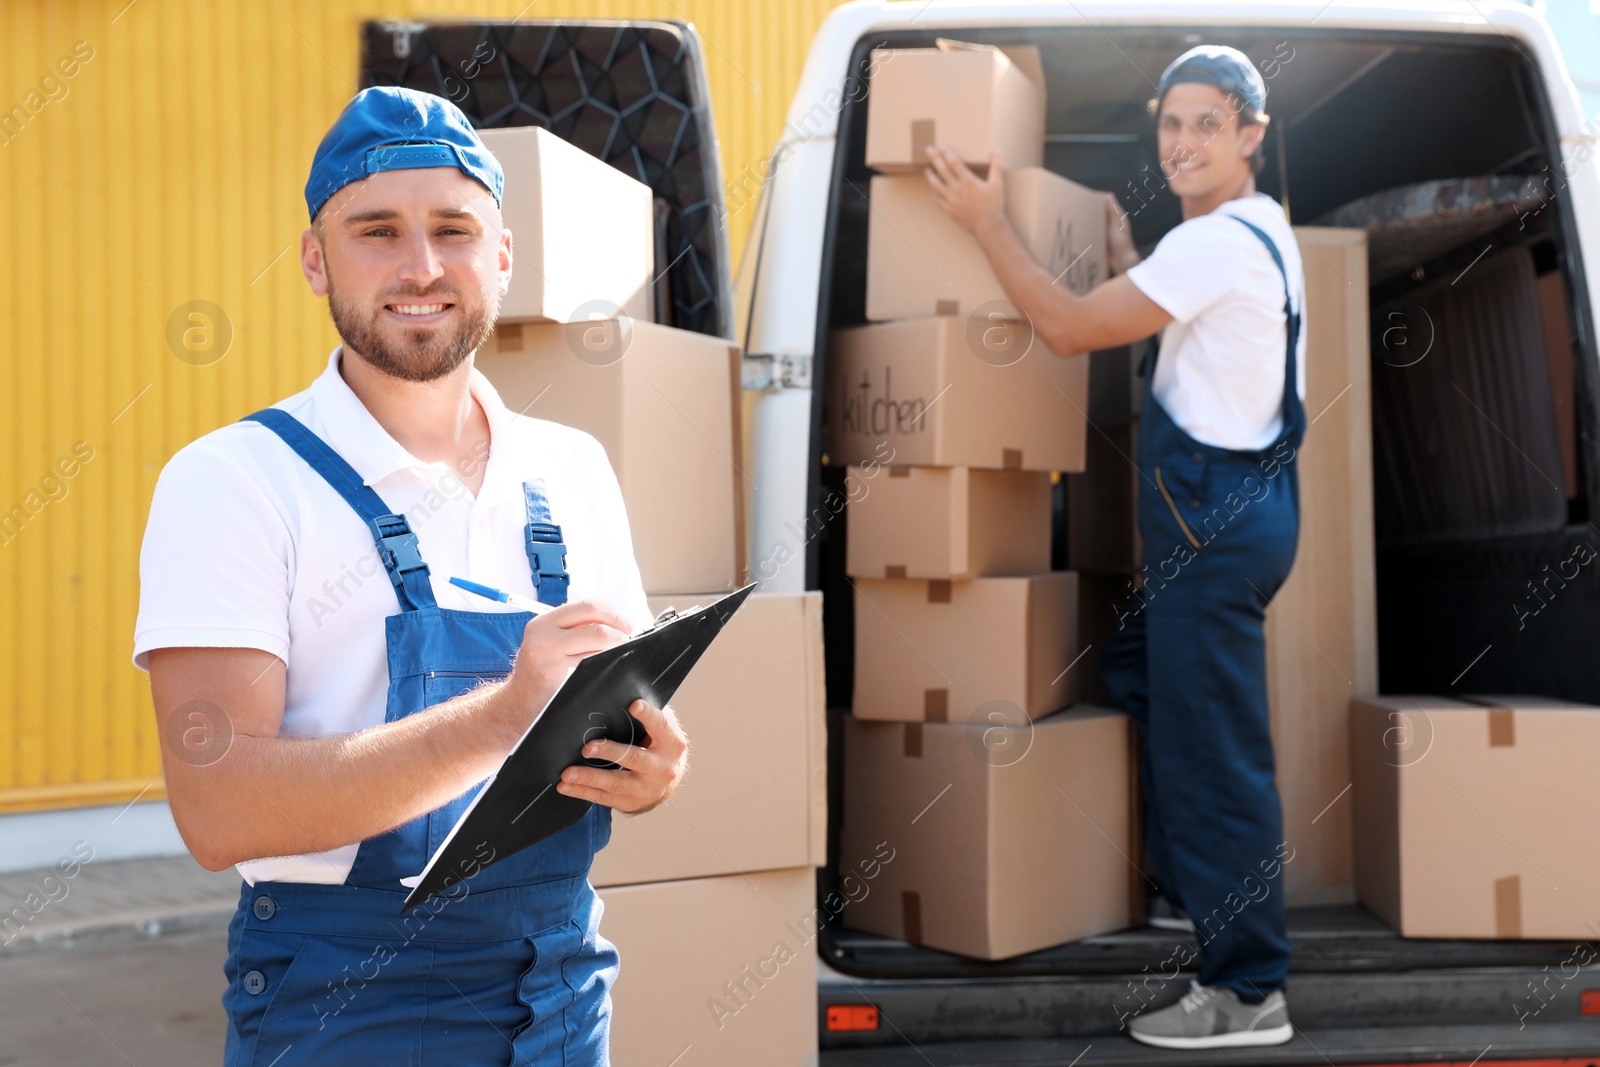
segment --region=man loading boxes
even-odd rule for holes
[[[1198,978],[1180,1003],[1131,1021],[1130,1034],[1142,1042],[1179,1049],[1282,1043],[1293,1036],[1282,991],[1289,964],[1281,879],[1283,835],[1269,724],[1263,630],[1265,607],[1287,576],[1295,554],[1299,509],[1295,456],[1304,432],[1303,285],[1296,242],[1280,206],[1254,190],[1266,120],[1264,82],[1246,56],[1231,48],[1200,46],[1179,57],[1163,72],[1155,104],[1163,172],[1182,205],[1183,219],[1141,263],[1126,228],[1113,225],[1110,259],[1119,276],[1081,296],[1058,286],[1016,235],[1005,215],[999,159],[980,180],[949,147],[930,146],[928,180],[940,205],[977,238],[1008,295],[1051,349],[1063,355],[1105,349],[1162,332],[1161,359],[1147,358],[1138,444],[1143,591],[1102,654],[1102,672],[1112,702],[1140,722],[1148,853],[1170,907],[1194,916],[1202,948]],[[1208,522],[1223,507],[1226,522]]]

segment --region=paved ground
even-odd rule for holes
[[[224,989],[225,925],[212,932],[165,936],[141,943],[97,947],[85,946],[0,961],[0,1065],[25,1067],[137,1067],[220,1064],[226,1020],[219,999]]]
[[[0,873],[0,960],[44,950],[155,936],[180,930],[188,923],[231,913],[238,896],[240,877],[231,870],[219,873],[207,872],[186,856],[141,860],[95,861],[55,868]]]
[[[0,1067],[143,1067],[173,1064],[198,1065],[220,1063],[225,1020],[221,1005],[226,926],[238,894],[238,874],[206,872],[186,856],[153,860],[91,861],[66,878],[56,868],[0,874],[0,1063]]]

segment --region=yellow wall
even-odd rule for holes
[[[308,294],[292,251],[304,223],[303,183],[314,145],[356,87],[359,25],[368,18],[665,18],[693,21],[702,35],[727,181],[755,172],[779,131],[813,31],[835,0],[614,0],[406,4],[379,0],[147,0],[69,3],[13,0],[0,8],[0,119],[16,104],[39,109],[14,134],[0,133],[0,514],[19,516],[0,536],[0,811],[159,798],[160,759],[146,680],[130,663],[140,538],[155,479],[167,458],[187,441],[307,385],[337,341],[322,305]],[[168,319],[181,304],[199,298],[222,307],[233,327],[232,347],[218,363],[198,366],[177,359],[167,342]],[[754,206],[746,203],[730,220],[736,258]],[[77,45],[80,58],[72,77],[49,76]]]

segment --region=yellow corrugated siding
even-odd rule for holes
[[[0,501],[0,519],[17,506],[27,515],[14,537],[0,534],[0,812],[161,797],[159,748],[145,677],[130,665],[139,544],[156,476],[183,443],[308,384],[337,340],[321,303],[310,296],[296,266],[305,172],[318,138],[356,87],[360,24],[370,18],[666,18],[692,21],[703,41],[727,182],[755,173],[776,138],[814,30],[837,0],[631,0],[400,4],[320,0],[43,2],[22,0],[0,8],[0,117],[20,103],[81,40],[94,54],[9,141],[0,133]],[[174,308],[196,298],[224,307],[234,327],[232,347],[219,363],[199,368],[178,360],[166,346],[166,323]],[[82,440],[94,454],[60,489],[43,479]],[[736,259],[754,209],[735,198],[729,226]]]

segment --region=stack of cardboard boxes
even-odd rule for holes
[[[847,571],[855,588],[855,689],[845,740],[845,804],[840,861],[845,870],[878,859],[870,890],[843,912],[849,926],[985,959],[1010,956],[1128,925],[1133,867],[1129,731],[1123,714],[1075,704],[1080,697],[1079,574],[1050,570],[1052,480],[1084,468],[1089,355],[1053,354],[1009,301],[975,240],[938,207],[922,170],[926,144],[947,144],[980,169],[995,155],[1005,169],[1006,212],[1026,244],[1062,285],[1084,292],[1105,278],[1104,197],[1043,169],[1044,89],[1038,50],[941,43],[940,47],[876,55],[868,116],[866,163],[880,172],[871,182],[866,306],[869,325],[837,331],[831,339],[830,463],[850,466]]]
[[[820,594],[796,595],[753,595],[676,694],[672,705],[691,740],[691,768],[673,799],[645,816],[613,815],[611,843],[597,855],[590,877],[606,905],[601,931],[621,952],[611,1039],[615,1062],[667,1064],[691,1047],[701,1067],[794,1067],[816,1051],[815,870],[825,857],[825,765]],[[710,602],[744,580],[738,348],[719,338],[651,323],[652,231],[651,190],[542,129],[521,127],[482,133],[506,171],[504,212],[515,252],[512,286],[493,337],[478,353],[477,363],[512,411],[585,429],[604,445],[621,485],[640,571],[652,612]]]

